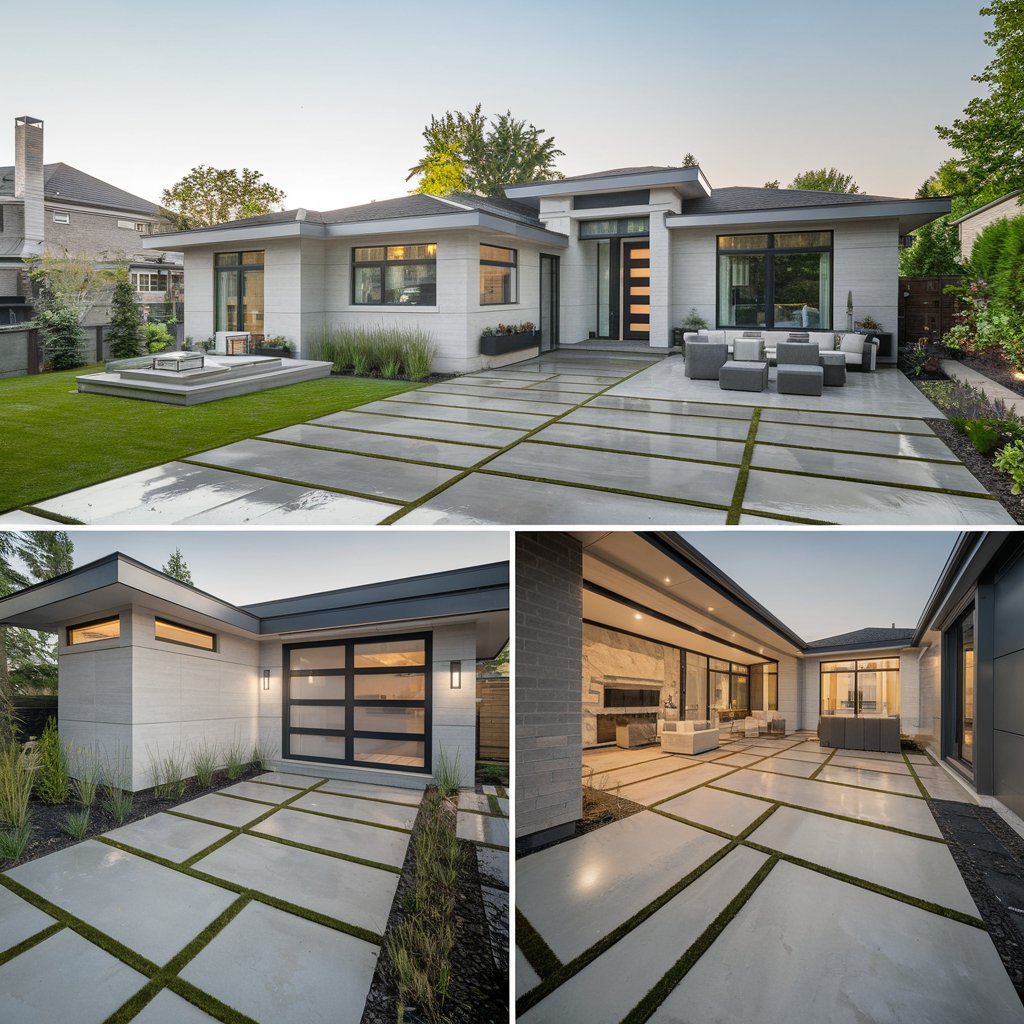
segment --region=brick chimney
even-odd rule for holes
[[[15,175],[14,196],[24,201],[24,232],[25,244],[22,255],[34,255],[42,252],[44,237],[44,175],[43,152],[43,121],[30,116],[22,116],[15,119]]]

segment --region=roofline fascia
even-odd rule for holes
[[[736,226],[782,222],[825,222],[841,220],[895,219],[912,214],[938,217],[950,212],[950,199],[888,201],[807,207],[787,207],[769,210],[737,211],[729,213],[681,214],[666,214],[665,223],[669,229],[716,226]]]
[[[638,171],[581,179],[557,179],[550,181],[525,183],[504,186],[505,195],[511,199],[526,197],[548,198],[559,196],[605,192],[645,186],[652,187],[695,184],[709,197],[712,191],[710,184],[699,167],[686,167],[652,171]]]
[[[1009,200],[1017,197],[1024,196],[1024,188],[1012,191],[1001,197],[991,201],[980,207],[957,219],[949,222],[954,225],[959,225],[980,213],[995,207]]]
[[[860,644],[848,647],[809,648],[802,654],[805,659],[831,655],[854,655],[862,653],[876,653],[882,651],[897,651],[917,648],[918,644],[912,638],[904,642],[888,642],[876,645],[868,644]]]

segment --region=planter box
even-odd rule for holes
[[[269,347],[257,346],[251,351],[255,354],[260,356],[286,358],[293,358],[294,354],[292,350],[279,347]]]
[[[540,331],[499,335],[485,336],[480,337],[480,353],[484,355],[498,355],[539,346],[540,339]]]

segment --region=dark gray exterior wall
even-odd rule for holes
[[[516,621],[515,690],[517,842],[520,850],[573,833],[576,820],[582,816],[582,684],[582,548],[580,542],[564,533],[517,533],[516,538]]]
[[[997,572],[991,585],[992,601],[992,729],[991,736],[992,794],[1017,814],[1024,817],[1024,543],[1016,541],[1007,563]],[[983,679],[979,675],[979,688]]]

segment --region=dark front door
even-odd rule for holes
[[[623,259],[622,263],[623,281],[623,339],[650,341],[650,251],[649,240],[623,243]]]
[[[975,664],[974,612],[973,606],[961,619],[957,627],[956,634],[958,645],[957,686],[957,757],[967,765],[973,765],[974,755]]]
[[[540,261],[540,351],[550,351],[557,347],[559,339],[559,256],[540,254]]]

